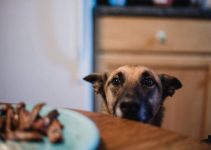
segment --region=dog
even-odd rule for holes
[[[124,118],[142,122],[150,124],[157,126],[161,126],[162,121],[164,114],[164,108],[163,104],[166,97],[174,95],[175,91],[181,88],[182,84],[177,78],[170,75],[164,74],[157,74],[152,70],[146,67],[137,65],[125,65],[109,73],[93,73],[85,77],[84,80],[90,82],[93,86],[95,93],[101,95],[104,101],[103,112],[122,118]]]

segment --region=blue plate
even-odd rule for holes
[[[63,132],[63,134],[64,142],[57,144],[53,144],[45,137],[43,142],[22,142],[8,141],[4,142],[0,141],[0,150],[92,150],[97,149],[99,142],[99,134],[98,130],[93,122],[86,117],[76,112],[70,110],[62,109],[56,109],[58,110],[60,114],[59,118],[60,122],[64,125]],[[40,113],[42,116],[47,114],[53,108],[47,107],[45,105]],[[27,109],[30,110],[32,109],[32,106],[27,106]]]

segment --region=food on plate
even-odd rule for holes
[[[43,136],[47,136],[49,140],[53,143],[63,142],[62,132],[63,126],[58,120],[59,112],[55,109],[51,111],[45,116],[41,117],[39,113],[44,105],[46,104],[42,103],[39,103],[34,106],[32,110],[33,111],[27,111],[25,103],[19,103],[13,107],[12,105],[8,104],[0,104],[0,139],[5,140],[26,141],[41,141],[43,140]]]
[[[53,143],[58,142],[63,140],[61,126],[62,126],[58,120],[54,119],[50,125],[48,129],[47,133],[49,140]]]

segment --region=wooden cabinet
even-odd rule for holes
[[[97,43],[99,44],[99,48],[105,51],[111,50],[116,51],[129,51],[162,52],[201,52],[210,52],[211,50],[210,42],[211,36],[211,25],[210,21],[206,20],[202,20],[198,21],[194,20],[168,19],[148,18],[144,17],[140,18],[136,17],[102,17],[99,22],[99,38]],[[160,41],[159,36],[165,36],[165,41],[163,42]]]
[[[198,139],[206,138],[208,134],[211,134],[211,69],[211,21],[207,20],[166,18],[140,17],[124,17],[104,16],[98,18],[96,22],[95,55],[95,71],[110,71],[122,65],[129,64],[135,64],[147,66],[155,70],[159,73],[165,73],[170,74],[179,78],[183,84],[182,89],[178,90],[173,97],[166,99],[165,103],[166,111],[162,127],[179,133],[185,135]]]

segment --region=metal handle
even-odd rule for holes
[[[167,35],[165,31],[160,30],[158,31],[157,31],[155,36],[158,41],[162,44],[166,43],[167,39]]]

